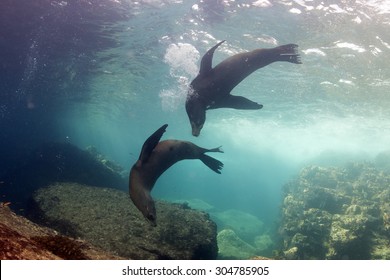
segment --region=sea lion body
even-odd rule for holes
[[[214,52],[224,41],[222,41],[210,49],[202,58],[199,75],[191,82],[186,102],[186,109],[192,128],[192,133],[195,137],[199,135],[206,118],[206,110],[211,109],[224,108],[243,109],[252,110],[261,109],[263,106],[244,97],[231,95],[231,91],[248,76],[256,70],[276,61],[285,61],[293,63],[300,64],[300,57],[296,50],[298,46],[294,44],[290,44],[268,49],[256,49],[252,51],[236,54],[224,60],[213,68],[212,65],[212,59]]]
[[[207,152],[222,152],[221,148],[210,149],[206,149],[198,146],[190,142],[177,140],[167,140],[158,142],[165,131],[167,125],[164,125],[148,138],[145,142],[138,160],[131,168],[129,178],[129,187],[130,197],[134,204],[153,225],[156,225],[156,212],[153,199],[150,194],[158,178],[170,167],[177,162],[186,159],[199,159],[214,171],[219,174],[223,166],[221,162],[204,154]]]

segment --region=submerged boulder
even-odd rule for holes
[[[270,254],[269,250],[274,244],[270,236],[266,234],[262,235],[256,237],[254,246],[248,243],[243,240],[231,229],[224,229],[219,232],[217,236],[219,252],[218,259],[251,259],[259,257],[260,255],[262,256],[266,253]]]
[[[209,219],[208,214],[190,209],[180,204],[173,204],[161,201],[156,201],[157,217],[157,227],[152,227],[133,204],[127,193],[112,189],[93,187],[72,183],[58,183],[48,187],[39,189],[33,196],[33,219],[56,229],[64,234],[86,240],[96,246],[125,258],[138,259],[216,259],[218,251],[216,236],[216,224]]]
[[[249,259],[257,255],[256,247],[255,248],[241,239],[237,235],[233,230],[229,229],[224,229],[218,233],[217,240],[218,238],[219,256],[220,259]]]
[[[247,243],[253,244],[256,237],[264,233],[264,226],[263,222],[253,215],[239,210],[234,209],[230,209],[225,211],[212,213],[212,218],[216,221],[219,230],[227,229],[231,229],[237,234],[239,238],[243,239]]]
[[[266,253],[271,253],[270,251],[274,246],[275,245],[273,240],[272,240],[271,236],[267,234],[256,236],[254,242],[255,248],[263,254]]]
[[[200,199],[182,199],[180,200],[174,200],[173,202],[182,204],[187,206],[193,209],[199,210],[207,212],[214,210],[214,206],[211,205],[204,201]]]

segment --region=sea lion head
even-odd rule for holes
[[[202,129],[206,119],[206,108],[196,99],[198,98],[188,98],[186,102],[186,108],[187,114],[189,118],[192,129],[192,135],[195,136],[199,136],[201,129]]]
[[[133,203],[136,205],[136,206],[141,212],[145,218],[149,221],[152,226],[156,226],[157,225],[156,220],[156,211],[155,204],[151,196],[145,194],[145,196],[143,198],[139,197],[140,198]]]
[[[134,176],[133,178],[137,178],[130,181],[130,197],[134,204],[143,215],[151,224],[151,225],[155,226],[157,225],[156,220],[156,210],[154,201],[149,192],[142,183],[143,182],[136,177],[138,176]]]
[[[149,199],[146,202],[146,204],[144,209],[142,212],[145,218],[150,222],[153,227],[157,226],[156,219],[156,211],[155,204],[152,198],[149,195]]]

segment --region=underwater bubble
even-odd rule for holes
[[[197,63],[199,59],[200,55],[196,48],[190,44],[182,43],[170,44],[166,51],[164,58],[164,60],[170,67],[170,74],[176,81],[175,85],[170,89],[163,89],[158,96],[161,98],[162,107],[164,111],[174,111],[184,102],[189,86],[189,82],[190,78],[196,76],[198,72],[198,68]]]
[[[189,81],[187,77],[180,76],[178,77],[177,78],[177,83],[176,87],[169,89],[164,89],[160,91],[159,96],[161,100],[162,108],[165,111],[170,111],[172,112],[176,110],[180,105],[184,103],[186,98],[187,92],[189,88]]]
[[[178,90],[171,89],[167,90],[165,89],[160,92],[159,97],[161,98],[161,102],[162,108],[165,111],[170,111],[170,112],[174,111],[178,108],[181,103],[182,105],[184,98],[185,100],[185,91],[184,93]]]
[[[179,43],[177,44],[170,44],[167,49],[164,57],[164,61],[171,67],[170,72],[173,77],[180,76],[183,74],[186,74],[192,77],[196,76],[198,72],[198,68],[197,63],[200,57],[200,55],[196,48],[190,44],[184,43]]]

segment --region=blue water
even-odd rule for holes
[[[172,138],[191,141],[207,149],[223,145],[224,154],[213,154],[225,164],[221,175],[215,174],[199,161],[182,161],[171,168],[160,178],[152,192],[154,197],[172,200],[198,198],[220,209],[237,209],[255,215],[271,229],[278,223],[282,186],[297,175],[300,169],[308,164],[339,165],[352,160],[372,160],[379,153],[390,149],[390,69],[387,64],[390,59],[390,6],[388,1],[333,1],[331,5],[320,1],[289,0],[213,1],[148,0],[142,1],[104,0],[88,1],[2,1],[0,5],[0,38],[1,74],[0,78],[1,174],[5,174],[10,166],[17,166],[27,152],[48,141],[71,143],[82,149],[91,145],[107,157],[127,169],[135,162],[145,139],[165,122],[170,125],[162,139]],[[230,55],[243,51],[291,43],[299,44],[303,64],[275,63],[257,71],[235,88],[233,94],[241,95],[264,105],[263,109],[256,111],[243,111],[224,109],[207,112],[207,120],[199,138],[193,137],[184,107],[187,86],[197,74],[201,56],[219,40],[227,40],[214,54],[214,65]]]

